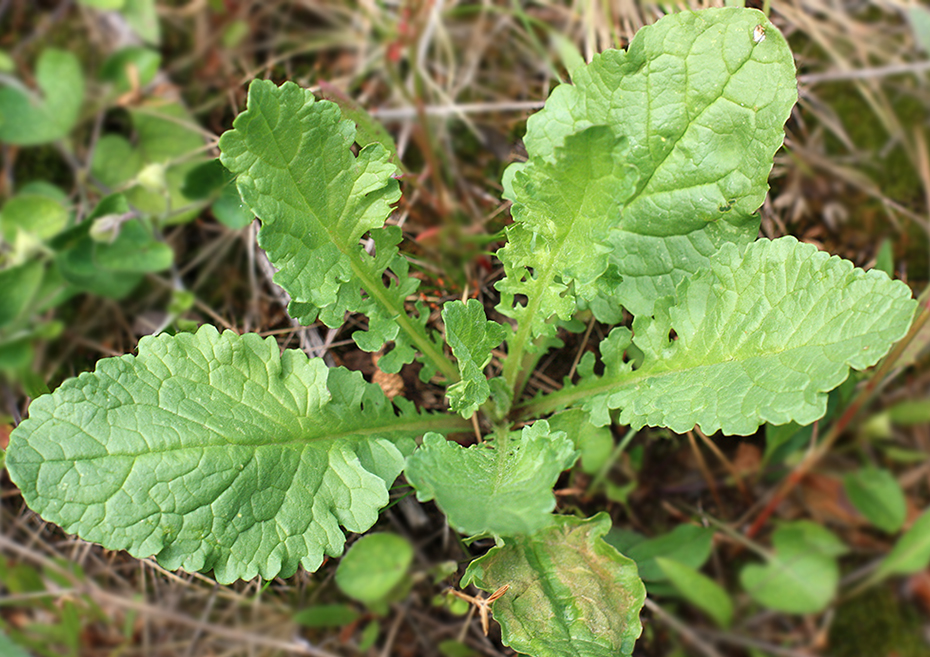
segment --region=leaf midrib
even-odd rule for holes
[[[137,458],[143,456],[171,453],[215,447],[240,447],[256,450],[266,447],[315,447],[315,443],[327,441],[344,440],[351,442],[362,442],[365,438],[382,436],[390,440],[406,437],[391,435],[398,433],[407,433],[418,435],[425,430],[440,431],[470,430],[472,424],[456,415],[445,414],[434,416],[421,416],[390,424],[382,424],[366,428],[348,430],[344,433],[322,435],[310,437],[293,437],[283,440],[274,440],[258,443],[231,443],[221,435],[210,429],[210,434],[219,440],[215,442],[207,442],[196,445],[190,444],[160,449],[148,449],[136,452],[109,452],[103,455],[77,458],[44,458],[34,461],[23,461],[32,464],[93,461],[115,457],[128,457]],[[72,426],[82,433],[86,433],[83,428],[62,418],[53,418],[60,423]],[[157,406],[145,404],[141,405],[164,410]]]
[[[395,304],[381,283],[365,265],[356,243],[344,243],[339,240],[335,228],[343,223],[351,203],[343,204],[338,220],[334,222],[332,228],[322,221],[313,210],[306,191],[300,183],[301,177],[294,172],[293,167],[295,158],[288,159],[281,148],[268,118],[264,112],[259,110],[260,116],[268,132],[276,138],[271,140],[282,161],[287,162],[285,169],[304,206],[305,211],[329,237],[330,241],[346,258],[356,278],[360,280],[365,291],[379,304],[429,360],[453,383],[459,379],[458,370],[435,346],[428,338],[409,318],[403,305]],[[359,181],[357,177],[352,180],[353,186]]]

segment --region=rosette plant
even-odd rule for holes
[[[504,176],[504,197],[512,202],[513,223],[497,256],[503,265],[497,323],[477,300],[445,302],[440,326],[431,324],[402,250],[402,229],[386,223],[401,192],[391,151],[380,143],[366,143],[338,107],[291,83],[252,82],[247,107],[220,141],[223,164],[236,175],[240,195],[263,225],[257,239],[278,271],[274,280],[290,294],[289,314],[303,323],[339,327],[348,312],[367,317],[367,328],[351,336],[364,352],[386,351],[377,364],[386,373],[419,361],[421,378],[446,386],[447,412],[424,412],[403,399],[391,400],[360,375],[258,337],[213,329],[142,338],[137,354],[108,359],[35,401],[11,439],[6,465],[30,508],[68,532],[176,570],[211,571],[218,582],[291,575],[344,553],[345,531],[364,532],[373,525],[402,472],[421,501],[434,500],[454,529],[468,536],[493,536],[497,545],[468,566],[461,583],[502,593],[492,607],[506,645],[529,655],[629,655],[641,629],[638,617],[646,595],[635,564],[602,540],[611,523],[605,512],[589,518],[555,514],[553,488],[560,473],[574,465],[586,427],[616,424],[749,435],[763,423],[810,423],[825,414],[827,394],[850,374],[875,364],[907,330],[916,306],[908,287],[791,238],[757,239],[768,173],[797,93],[792,55],[782,35],[756,10],[728,8],[673,14],[640,31],[625,51],[610,50],[577,67],[526,125],[527,161],[510,165]],[[524,384],[542,355],[561,346],[557,332],[581,311],[614,328],[558,391],[527,398]],[[472,430],[475,413],[483,440],[467,447],[448,436]],[[502,346],[507,355],[492,364],[492,350]]]

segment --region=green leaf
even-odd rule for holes
[[[626,51],[609,50],[594,57],[590,65],[573,70],[572,83],[558,86],[547,101],[544,109],[529,119],[525,139],[530,163],[510,166],[504,180],[517,180],[516,172],[541,160],[557,162],[559,148],[570,136],[592,125],[608,125],[629,144],[625,162],[638,172],[635,189],[608,218],[613,231],[599,236],[598,244],[609,238],[614,282],[600,292],[614,304],[620,301],[635,314],[651,312],[656,299],[673,294],[678,283],[707,265],[708,258],[726,243],[748,244],[756,237],[759,221],[755,212],[764,200],[773,155],[783,141],[783,126],[797,97],[793,59],[784,38],[760,11],[734,8],[672,14],[639,31]],[[758,25],[764,30],[762,40],[756,38]]]
[[[500,324],[486,319],[484,308],[480,302],[475,299],[469,299],[467,304],[460,301],[447,302],[443,307],[442,314],[447,340],[456,358],[461,380],[446,389],[451,409],[468,418],[489,398],[491,391],[483,370],[491,360],[491,350],[501,344],[508,333],[508,329]]]
[[[211,206],[214,217],[221,223],[231,230],[240,230],[250,225],[254,218],[253,213],[243,201],[235,184],[230,184],[225,186],[218,197]]]
[[[213,199],[211,210],[218,221],[233,230],[239,230],[249,225],[255,217],[242,200],[234,182],[234,177],[222,164],[218,158],[201,164],[187,173],[181,192],[190,199]]]
[[[196,122],[187,109],[177,102],[150,107],[146,106],[136,108],[130,112],[136,135],[136,147],[141,157],[140,168],[131,174],[136,175],[149,164],[165,165],[166,191],[151,191],[138,184],[126,192],[127,197],[133,206],[143,212],[158,216],[165,216],[169,224],[183,223],[196,218],[200,206],[184,210],[193,203],[182,191],[187,173],[203,161],[203,157],[192,157],[204,149],[204,138]]]
[[[904,8],[911,26],[915,40],[921,49],[926,53],[930,54],[930,10],[917,4]]]
[[[905,426],[910,426],[930,423],[930,399],[921,399],[899,402],[887,410],[889,418],[893,423]]]
[[[146,43],[157,46],[161,44],[161,32],[156,9],[155,0],[125,0],[122,12],[131,27]]]
[[[401,159],[398,155],[396,145],[391,135],[382,124],[372,117],[364,108],[333,85],[324,81],[320,81],[320,98],[333,102],[339,106],[343,116],[355,122],[357,132],[355,140],[358,145],[362,147],[375,143],[380,144],[390,154],[390,158],[398,167],[402,167]]]
[[[306,627],[316,628],[343,627],[356,621],[360,616],[359,612],[346,605],[336,604],[318,605],[305,608],[296,613],[293,618],[294,622]]]
[[[0,629],[0,653],[7,657],[29,657],[29,654],[24,649],[14,642]]]
[[[0,270],[0,328],[5,327],[21,317],[32,304],[40,288],[45,272],[45,264],[39,260],[33,260],[17,266],[7,268]]]
[[[24,88],[0,87],[0,141],[21,146],[31,146],[52,142],[67,136],[78,119],[84,95],[84,79],[79,60],[68,51],[49,48],[42,52],[36,64],[35,77],[40,94]]]
[[[640,315],[634,320],[632,341],[646,356],[641,368],[622,358],[632,339],[627,329],[615,329],[600,347],[606,368],[603,378],[592,377],[573,388],[550,396],[550,404],[576,398],[600,425],[608,423],[607,409],[622,409],[618,424],[664,426],[682,434],[697,425],[708,435],[720,430],[727,434],[751,435],[762,422],[809,424],[825,414],[828,392],[846,380],[850,366],[858,371],[874,365],[907,330],[916,305],[907,286],[875,270],[866,272],[788,236],[774,241],[761,240],[749,246],[742,257],[734,244],[725,245],[712,260],[710,268],[680,283],[676,301],[669,296],[656,305],[655,317]]]
[[[723,588],[713,580],[699,572],[694,568],[674,560],[663,557],[656,557],[656,563],[668,580],[674,587],[686,600],[706,613],[723,629],[729,628],[733,615],[733,605],[729,596]]]
[[[611,657],[631,655],[635,641],[643,630],[638,616],[645,600],[645,588],[638,577],[635,564],[601,539],[612,523],[605,512],[586,520],[565,516],[555,517],[552,525],[532,535],[506,542],[470,564],[463,577],[461,586],[472,584],[489,593],[509,584],[509,589],[493,603],[493,616],[501,625],[503,642],[518,652],[537,657]]]
[[[456,368],[442,352],[439,342],[423,328],[428,317],[422,308],[417,318],[409,317],[404,307],[405,298],[415,292],[419,281],[408,276],[408,262],[396,253],[401,231],[395,227],[381,229],[400,193],[388,152],[377,142],[362,148],[357,157],[351,151],[357,133],[353,122],[342,118],[338,107],[329,101],[316,101],[312,93],[288,82],[277,88],[271,81],[255,81],[250,85],[247,109],[220,139],[221,161],[235,175],[242,199],[262,222],[259,241],[278,271],[273,279],[291,295],[290,314],[306,326],[318,318],[330,328],[342,325],[346,312],[363,312],[369,316],[369,330],[353,335],[362,350],[374,352],[393,339],[395,349],[378,362],[382,371],[395,372],[415,356],[414,346],[452,381],[459,377]],[[358,241],[368,232],[375,241],[375,255],[369,255]],[[382,279],[389,268],[394,275],[387,287]]]
[[[122,224],[117,238],[111,243],[96,243],[95,262],[101,268],[112,271],[139,273],[157,272],[169,268],[173,260],[173,252],[169,246],[155,237],[151,228],[138,219],[133,219]]]
[[[212,159],[198,165],[187,174],[181,191],[189,198],[200,200],[209,198],[217,194],[236,178],[223,165],[219,159]]]
[[[126,0],[78,0],[78,3],[82,5],[106,11],[119,10],[124,7]]]
[[[532,159],[515,170],[507,198],[513,201],[512,213],[515,223],[507,230],[508,244],[497,253],[504,265],[506,276],[494,286],[501,292],[500,312],[517,320],[518,328],[513,341],[515,350],[539,335],[554,335],[557,327],[548,321],[552,314],[563,320],[570,319],[575,310],[574,297],[567,286],[574,280],[577,286],[591,285],[606,269],[610,250],[607,244],[609,229],[623,202],[633,193],[640,173],[628,163],[629,142],[606,126],[594,126],[565,138],[564,144],[554,150],[551,162],[542,158]],[[526,304],[514,306],[515,295],[526,295]]]
[[[151,83],[158,71],[161,61],[161,54],[152,49],[140,46],[130,46],[121,49],[109,56],[101,68],[100,75],[102,80],[115,84],[118,91],[123,94],[137,87],[145,87]],[[130,67],[135,70],[134,78],[129,71]]]
[[[380,631],[380,623],[376,620],[371,620],[364,628],[360,634],[357,646],[359,653],[364,653],[373,647],[378,638]]]
[[[375,533],[359,538],[343,557],[336,571],[335,580],[340,590],[349,597],[366,604],[376,603],[386,598],[407,576],[407,571],[413,559],[413,548],[407,540],[397,534]]]
[[[804,521],[781,526],[773,534],[774,553],[765,565],[751,564],[744,567],[740,574],[740,579],[744,588],[754,600],[773,610],[796,614],[816,613],[822,611],[834,598],[839,580],[839,568],[835,558],[848,550],[832,533],[816,524]]]
[[[789,549],[802,549],[833,557],[841,556],[849,552],[849,548],[834,534],[821,525],[811,521],[801,520],[781,525],[775,532],[773,536],[773,544],[776,550]]]
[[[101,183],[111,188],[117,188],[133,178],[138,171],[144,166],[144,158],[142,153],[134,148],[130,141],[121,135],[113,134],[106,134],[99,139],[95,147],[91,164],[91,173]]]
[[[876,527],[889,534],[897,533],[905,521],[907,509],[905,495],[892,473],[883,469],[867,467],[848,474],[844,478],[844,487],[851,504]]]
[[[204,146],[203,136],[189,112],[177,102],[153,106],[143,106],[133,109],[130,113],[136,134],[135,145],[120,135],[106,135],[100,139],[95,149],[91,170],[93,175],[102,183],[115,190],[122,190],[133,207],[144,213],[156,216],[168,223],[183,223],[197,216],[200,206],[197,196],[188,196],[185,192],[185,183],[188,175],[203,164],[203,158],[195,156]],[[163,172],[163,184],[157,189],[149,189],[138,183],[137,176],[147,169]]]
[[[66,531],[143,559],[153,555],[168,569],[213,570],[217,581],[227,584],[239,578],[289,576],[301,565],[315,571],[325,555],[339,556],[346,540],[338,525],[362,533],[376,521],[378,509],[388,503],[388,488],[403,468],[404,458],[413,448],[413,438],[428,429],[441,430],[444,421],[417,414],[411,403],[402,404],[399,415],[377,386],[365,383],[359,373],[326,368],[320,359],[310,360],[299,350],[281,352],[273,338],[222,333],[206,325],[196,333],[142,338],[137,355],[101,360],[94,371],[66,381],[59,389],[32,402],[29,418],[14,430],[7,456],[7,469],[31,508]]]
[[[111,242],[102,242],[95,239],[91,232],[98,219],[102,221],[111,217],[120,218],[129,212],[129,206],[124,195],[117,194],[104,198],[85,221],[67,232],[58,243],[62,251],[56,258],[58,268],[65,280],[83,290],[102,296],[120,299],[130,293],[141,280],[143,274],[168,269],[173,261],[173,252],[169,246],[156,238],[151,227],[139,219],[131,219],[117,223],[115,236]]]
[[[892,575],[901,574],[906,575],[918,572],[926,568],[930,562],[930,511],[925,511],[899,540],[877,570],[872,579],[880,580]]]
[[[599,427],[589,423],[587,414],[579,409],[571,409],[554,415],[548,419],[550,427],[553,432],[564,431],[573,441],[580,454],[581,470],[587,474],[596,474],[609,459],[614,446],[613,437],[609,427]]]
[[[448,639],[439,643],[437,647],[441,655],[445,657],[478,657],[479,653],[467,645],[459,641],[452,639]]]
[[[571,466],[578,456],[571,441],[561,432],[550,433],[547,421],[540,420],[533,425],[486,443],[465,448],[436,434],[426,434],[421,447],[408,459],[405,472],[407,478],[417,491],[417,500],[426,501],[434,499],[455,529],[466,535],[490,534],[496,536],[511,536],[531,533],[550,522],[555,500],[552,489],[560,473]]]
[[[684,565],[696,569],[702,567],[709,557],[711,552],[714,529],[687,524],[677,525],[670,533],[640,542],[625,550],[625,554],[636,562],[640,577],[646,581],[662,581],[666,579],[665,573],[655,560],[660,557],[666,557]]]
[[[18,194],[6,202],[0,215],[0,237],[11,245],[15,242],[17,232],[22,231],[33,235],[40,240],[49,240],[66,227],[69,219],[69,213],[62,203],[44,196],[36,194]]]

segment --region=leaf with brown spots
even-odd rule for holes
[[[461,583],[462,587],[472,584],[485,591],[495,591],[508,584],[508,590],[494,603],[493,615],[501,625],[503,642],[518,652],[540,657],[613,657],[630,654],[642,628],[638,615],[645,601],[645,589],[637,573],[635,562],[622,555],[602,539],[612,524],[606,512],[589,519],[555,516],[553,524],[529,536],[507,541],[470,564]]]

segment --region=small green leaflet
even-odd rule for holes
[[[907,513],[907,504],[904,492],[891,472],[887,470],[873,467],[865,467],[848,474],[843,478],[845,492],[853,505],[872,525],[889,534],[896,534],[904,523]]]
[[[724,589],[713,580],[699,572],[693,567],[665,557],[656,557],[656,564],[663,572],[672,585],[684,599],[704,611],[722,628],[726,629],[730,625],[733,615],[733,603]]]
[[[67,51],[49,48],[42,52],[36,64],[35,77],[39,88],[38,93],[23,87],[0,87],[0,141],[21,146],[33,146],[52,142],[66,137],[77,121],[83,101],[85,84],[80,62],[73,54]]]
[[[436,434],[426,434],[421,447],[408,459],[405,472],[407,478],[417,491],[418,500],[423,501],[434,499],[455,529],[466,535],[490,534],[496,536],[511,536],[531,533],[550,522],[555,500],[552,489],[560,473],[573,465],[578,455],[573,443],[563,432],[550,432],[547,421],[541,420],[531,426],[492,441],[465,448]]]
[[[413,560],[415,550],[408,540],[396,534],[386,533],[372,533],[359,538],[350,548],[342,558],[336,571],[335,580],[338,587],[345,595],[366,605],[372,606],[389,598],[389,595],[407,579],[407,572]]]
[[[487,319],[482,304],[475,299],[469,299],[467,303],[456,301],[445,303],[442,314],[447,340],[456,358],[461,380],[447,389],[451,410],[469,418],[490,396],[491,390],[483,369],[491,360],[491,350],[499,345],[509,333],[507,327]]]
[[[897,542],[895,546],[869,580],[878,581],[889,576],[897,574],[912,574],[924,569],[930,564],[930,510],[927,510],[917,519]]]
[[[492,548],[487,554],[471,563],[463,576],[461,586],[472,584],[489,593],[507,584],[510,588],[493,604],[493,616],[501,625],[503,642],[518,652],[539,657],[613,657],[631,655],[635,641],[643,630],[638,616],[645,600],[646,592],[633,561],[623,556],[602,539],[612,524],[606,512],[585,520],[569,516],[555,516],[551,525],[529,536],[506,540],[503,546]]]
[[[775,552],[765,565],[749,564],[740,572],[740,582],[753,599],[771,609],[791,613],[803,614],[820,612],[833,600],[839,581],[839,567],[835,558],[848,551],[845,545],[834,535],[823,527],[807,521],[800,521],[778,527],[772,538]]]
[[[388,490],[414,446],[413,439],[427,429],[442,430],[443,420],[418,414],[408,402],[400,406],[399,416],[378,387],[364,382],[360,374],[340,368],[327,369],[320,359],[309,360],[300,350],[280,352],[276,341],[249,334],[241,336],[204,326],[197,333],[142,338],[138,355],[101,360],[93,373],[85,373],[32,402],[29,418],[12,432],[6,467],[31,508],[66,531],[142,558],[154,555],[166,569],[213,570],[218,582],[229,583],[240,578],[290,576],[300,565],[315,571],[325,555],[341,555],[345,538],[338,525],[359,533],[371,528],[388,499]]]

